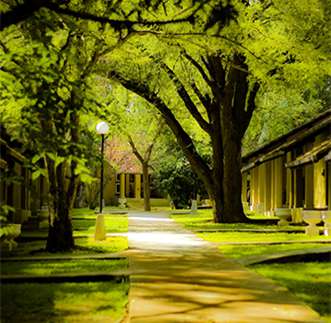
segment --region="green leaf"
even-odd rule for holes
[[[47,175],[47,170],[45,169],[39,168],[41,169],[38,169],[32,173],[32,180],[35,180],[41,176],[42,176],[46,177]]]
[[[34,156],[33,157],[31,162],[34,164],[36,164],[40,159],[44,157],[44,155],[42,154],[38,154]]]

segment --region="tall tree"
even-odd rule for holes
[[[307,56],[302,54],[302,36],[312,36],[311,29],[316,28],[317,20],[325,26],[326,10],[317,13],[312,20],[305,25],[303,30],[297,30],[294,23],[299,20],[299,14],[313,9],[296,1],[294,5],[288,5],[288,12],[279,9],[280,1],[271,4],[257,1],[237,5],[237,20],[226,27],[219,12],[215,9],[208,17],[203,31],[196,29],[190,32],[189,26],[183,31],[163,31],[137,30],[137,34],[146,36],[144,46],[140,46],[141,55],[131,49],[137,45],[132,41],[129,45],[129,55],[125,61],[134,60],[137,66],[133,67],[126,62],[125,66],[113,55],[109,64],[112,71],[110,75],[128,89],[140,95],[159,110],[168,125],[172,130],[192,167],[203,181],[210,196],[215,203],[215,222],[243,222],[248,221],[243,212],[241,200],[241,156],[242,140],[256,107],[255,100],[261,85],[264,93],[268,86],[276,87],[278,83],[293,87],[300,91],[308,86],[313,87],[321,71],[325,75],[328,69],[325,59],[327,54],[326,47],[316,44],[325,38],[314,39],[306,45]],[[213,157],[212,167],[206,164],[198,153],[193,141],[177,112],[184,106],[195,124],[199,125],[209,138]],[[214,17],[212,29],[206,32],[206,27],[210,27],[210,17]],[[314,9],[321,5],[321,1],[315,1]],[[287,17],[283,20],[278,18],[281,12]],[[320,69],[318,74],[315,68],[319,63]],[[190,46],[186,41],[190,35]],[[305,81],[297,81],[301,76]]]
[[[132,149],[132,151],[141,164],[143,173],[143,182],[144,204],[144,211],[151,211],[150,198],[151,193],[150,190],[150,174],[149,169],[152,167],[151,162],[152,153],[156,143],[161,134],[164,125],[163,120],[157,119],[158,125],[149,141],[146,136],[141,136],[138,138],[138,142],[133,139],[132,135],[128,134],[128,141]],[[141,141],[143,141],[146,147],[144,151],[138,148],[138,145],[141,145]]]
[[[138,96],[127,95],[126,91],[118,87],[112,87],[113,103],[109,108],[112,118],[116,117],[116,125],[117,131],[116,135],[122,138],[129,144],[131,151],[141,166],[143,177],[143,186],[144,208],[145,211],[151,211],[150,198],[151,191],[150,186],[150,169],[153,169],[153,155],[155,155],[155,151],[158,147],[159,140],[164,130],[165,124],[162,117],[147,103]]]
[[[255,107],[254,100],[259,87],[257,82],[250,89],[248,78],[248,68],[242,55],[234,54],[231,64],[227,69],[223,67],[220,54],[207,55],[204,61],[206,72],[196,60],[186,54],[188,62],[192,62],[203,76],[210,88],[213,96],[205,95],[201,93],[196,84],[192,81],[191,85],[198,96],[205,110],[209,120],[205,119],[183,83],[169,66],[161,61],[161,68],[168,77],[174,87],[177,94],[189,112],[200,126],[209,136],[212,149],[213,163],[211,168],[197,151],[193,142],[189,135],[178,121],[163,99],[155,92],[143,84],[126,79],[117,73],[112,74],[127,88],[142,96],[160,111],[166,122],[175,134],[178,142],[194,170],[202,180],[210,197],[215,204],[215,222],[245,222],[246,218],[243,212],[241,200],[241,141],[246,130]]]
[[[21,138],[26,146],[36,153],[31,162],[38,168],[33,174],[33,180],[42,175],[48,180],[49,230],[46,249],[52,252],[69,250],[74,247],[74,243],[70,213],[73,206],[79,179],[86,181],[90,181],[89,171],[86,166],[85,156],[88,152],[82,137],[86,131],[82,126],[82,119],[87,121],[83,114],[88,113],[98,100],[102,102],[102,98],[92,99],[92,95],[98,83],[93,70],[98,59],[105,49],[105,43],[98,37],[104,30],[101,26],[94,25],[94,32],[71,31],[66,23],[71,23],[62,21],[62,30],[57,29],[57,17],[53,15],[45,15],[43,22],[47,22],[54,28],[46,27],[46,34],[35,32],[41,25],[28,26],[30,33],[17,29],[14,34],[3,32],[4,37],[1,44],[1,57],[4,58],[1,79],[2,94],[1,99],[5,109],[2,114],[2,121],[10,125],[11,113],[17,102],[21,102],[22,108],[15,113],[18,117],[15,124],[19,123],[18,133],[12,133]],[[24,50],[20,52],[21,45]],[[108,45],[105,50],[110,50]]]

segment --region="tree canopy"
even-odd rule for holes
[[[161,0],[124,2],[120,1],[21,1],[9,0],[1,3],[1,31],[0,54],[2,65],[0,72],[1,106],[1,122],[5,123],[12,135],[19,137],[37,153],[35,161],[42,158],[44,163],[39,173],[48,176],[55,214],[66,214],[55,218],[67,219],[79,176],[88,180],[88,170],[85,165],[88,152],[84,143],[84,135],[97,117],[107,116],[107,107],[115,100],[109,87],[118,84],[135,93],[157,109],[173,132],[187,159],[205,185],[210,196],[216,203],[215,221],[245,221],[240,200],[241,179],[240,175],[242,142],[246,133],[248,150],[250,141],[259,143],[287,130],[265,120],[266,115],[270,121],[275,114],[280,121],[289,116],[304,119],[321,110],[326,91],[321,95],[330,74],[330,32],[328,25],[330,18],[330,3],[326,0],[222,1],[201,0],[166,2]],[[71,187],[63,185],[65,176],[71,176]],[[260,137],[252,127],[246,132],[253,116],[253,127],[260,130]],[[213,157],[208,163],[203,157],[206,151]],[[67,201],[65,207],[55,201]],[[16,124],[22,125],[18,133]],[[56,234],[50,240],[56,240]]]

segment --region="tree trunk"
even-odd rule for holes
[[[229,127],[227,127],[224,132],[225,139],[223,148],[224,152],[223,163],[223,170],[224,174],[223,179],[223,207],[222,218],[224,223],[242,223],[249,222],[243,211],[241,196],[242,188],[241,161],[241,138],[237,132]]]
[[[74,190],[78,188],[71,181],[75,181],[75,177],[71,177],[69,189],[65,190],[66,168],[63,162],[55,168],[52,160],[48,160],[47,164],[48,168],[48,175],[50,187],[49,188],[49,228],[46,246],[46,250],[50,252],[62,252],[71,250],[74,248],[74,244],[72,224],[70,214],[74,197],[76,196]]]
[[[213,159],[212,178],[210,179],[213,183],[213,193],[214,201],[213,205],[214,211],[214,222],[219,223],[224,222],[223,215],[223,205],[224,198],[222,182],[223,182],[223,139],[221,129],[220,116],[220,112],[219,108],[214,104],[210,112],[210,117],[213,130],[210,134],[211,144],[212,147]]]
[[[49,227],[48,237],[47,241],[46,250],[50,252],[62,252],[72,250],[74,246],[73,232],[71,220],[69,213],[69,207],[62,205],[60,209],[51,211],[57,212],[54,215],[54,219],[53,223]]]
[[[144,198],[144,211],[151,211],[150,200],[150,187],[149,176],[148,167],[148,163],[142,163],[143,173],[143,180]]]

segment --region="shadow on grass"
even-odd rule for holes
[[[75,322],[86,321],[115,322],[124,314],[128,297],[129,284],[125,283],[99,282],[101,283],[70,283],[48,284],[18,284],[2,285],[2,295],[1,299],[2,317],[2,322],[10,322],[14,323],[21,322],[58,322],[71,321]]]

